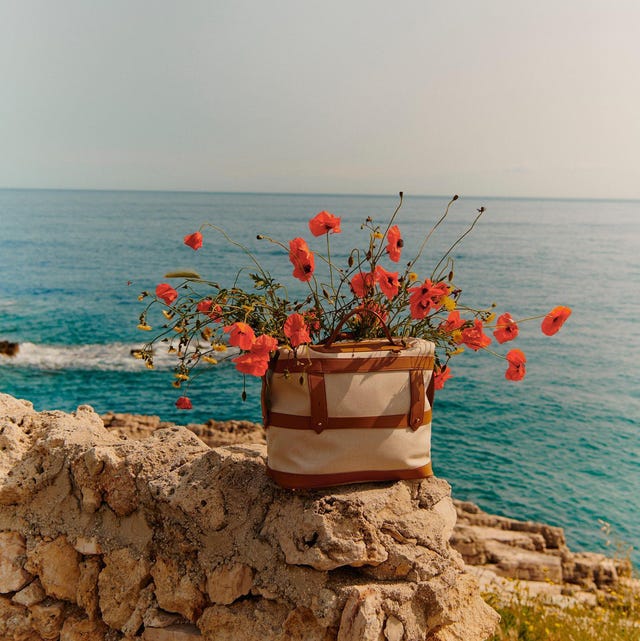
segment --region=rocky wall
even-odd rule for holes
[[[322,491],[284,491],[265,476],[265,446],[258,443],[210,448],[190,430],[174,426],[158,427],[137,440],[108,430],[90,407],[80,407],[75,413],[35,412],[29,403],[0,394],[0,640],[5,641],[107,641],[125,639],[152,641],[271,641],[481,641],[490,637],[498,618],[479,596],[476,579],[464,571],[462,557],[448,545],[456,517],[447,482],[437,479],[346,486]]]

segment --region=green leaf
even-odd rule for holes
[[[197,280],[201,280],[201,276],[196,272],[192,270],[179,270],[181,271],[176,271],[165,274],[164,278],[184,278]]]

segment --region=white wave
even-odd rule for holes
[[[112,343],[108,344],[60,345],[45,345],[27,342],[20,343],[18,352],[14,357],[0,356],[0,366],[31,368],[41,370],[63,370],[67,369],[82,370],[117,371],[140,371],[146,368],[144,361],[134,357],[133,353],[142,348],[143,344]],[[176,354],[169,354],[165,345],[160,345],[154,352],[153,360],[155,369],[170,369],[177,365],[178,361]],[[219,354],[219,359],[229,355],[229,352]]]

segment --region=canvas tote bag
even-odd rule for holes
[[[432,475],[430,448],[433,389],[434,343],[419,338],[393,339],[385,327],[387,338],[357,342],[332,342],[339,328],[324,345],[304,345],[295,350],[281,347],[263,380],[262,399],[263,419],[267,432],[268,474],[280,485],[287,488],[313,488],[358,482],[423,478]]]

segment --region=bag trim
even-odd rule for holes
[[[274,470],[267,465],[267,475],[279,485],[288,489],[308,489],[353,483],[420,479],[433,476],[432,466],[430,462],[423,466],[411,469],[354,471],[350,472],[323,474],[298,474]]]
[[[338,358],[309,358],[297,359],[293,358],[285,359],[281,358],[272,366],[272,371],[279,374],[290,373],[353,373],[357,372],[390,371],[432,370],[435,360],[433,356],[385,356],[387,357],[342,359]]]
[[[368,416],[338,417],[330,416],[326,418],[320,430],[316,420],[307,415],[298,415],[273,412],[269,414],[268,425],[280,428],[302,430],[313,430],[319,433],[324,429],[340,429],[405,428],[409,428],[415,431],[418,427],[431,423],[433,413],[429,410],[421,415],[419,419],[419,424],[414,423],[410,415],[405,414]]]

